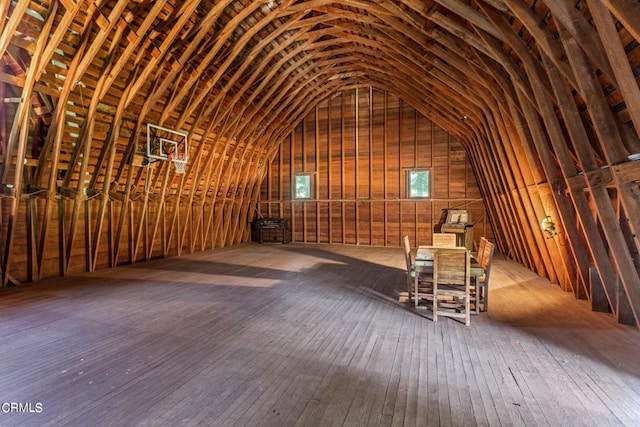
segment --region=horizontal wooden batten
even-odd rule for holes
[[[261,204],[297,203],[368,203],[391,202],[409,202],[419,204],[430,204],[439,202],[456,203],[456,202],[465,203],[481,202],[484,200],[480,198],[461,198],[456,199],[444,198],[440,199],[432,198],[426,199],[404,198],[372,199],[358,198],[360,199],[321,199],[273,200],[260,200]]]

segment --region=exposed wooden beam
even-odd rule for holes
[[[626,105],[637,135],[640,135],[640,89],[637,82],[623,46],[620,40],[614,21],[606,8],[600,0],[588,0],[589,7],[592,12],[592,16],[603,44],[606,48],[598,51],[605,53],[612,65],[614,76],[616,77],[619,88],[624,97]]]
[[[637,1],[631,0],[601,0],[607,7],[633,36],[636,40],[640,42],[640,5]]]
[[[38,61],[47,44],[49,35],[55,18],[58,4],[54,2],[47,11],[47,16],[42,28],[42,36],[37,40],[34,55],[34,64],[27,70],[24,87],[21,96],[21,102],[16,113],[7,144],[5,157],[1,171],[1,183],[6,186],[8,184],[12,185],[15,193],[10,199],[10,208],[7,223],[7,230],[3,245],[2,266],[2,287],[7,287],[10,278],[9,271],[11,267],[13,252],[13,246],[20,199],[24,182],[23,177],[24,165],[30,126],[30,117],[32,109],[31,99],[37,77]],[[13,177],[9,177],[9,167],[11,163],[15,164]],[[5,31],[9,31],[12,26],[11,20]],[[0,35],[0,49],[4,43]],[[12,159],[15,151],[15,161]]]

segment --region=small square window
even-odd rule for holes
[[[311,174],[295,174],[295,180],[294,199],[311,199],[312,193],[312,185]]]
[[[408,198],[430,198],[430,170],[426,169],[413,169],[407,171],[406,177],[407,195]]]

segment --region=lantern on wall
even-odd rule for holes
[[[541,225],[542,231],[548,233],[548,234],[547,238],[551,238],[555,237],[558,233],[556,230],[556,227],[554,222],[550,216],[546,216],[541,222]]]

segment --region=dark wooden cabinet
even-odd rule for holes
[[[260,243],[289,243],[291,240],[291,233],[289,225],[289,220],[286,218],[262,218],[260,219],[255,219],[252,223],[252,241]]]

